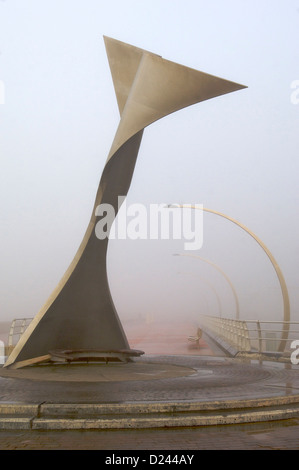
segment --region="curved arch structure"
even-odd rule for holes
[[[112,204],[116,215],[118,210],[118,196],[126,196],[129,189],[144,129],[152,123],[171,113],[204,100],[245,88],[241,85],[168,61],[157,55],[144,50],[110,38],[104,37],[106,49],[120,114],[120,121],[100,181],[91,218],[86,233],[75,257],[59,284],[23,335],[6,362],[5,366],[21,367],[45,359],[51,350],[129,350],[129,345],[112,300],[107,279],[106,259],[108,239],[99,240],[95,234],[95,226],[98,219],[95,209],[100,204]]]
[[[182,254],[176,254],[176,256],[185,256],[195,258],[207,263],[216,269],[225,279],[229,285],[233,295],[235,303],[236,313],[236,319],[240,320],[239,319],[239,311],[240,311],[238,298],[237,293],[233,284],[227,274],[216,264],[209,260],[196,255]]]
[[[286,342],[288,338],[289,333],[290,311],[290,303],[287,286],[282,272],[276,260],[273,255],[268,248],[262,241],[259,237],[258,237],[247,227],[243,224],[239,222],[235,219],[225,214],[218,211],[206,208],[186,205],[176,205],[170,207],[187,208],[191,208],[195,210],[202,210],[206,212],[214,214],[226,219],[233,223],[239,227],[252,237],[259,245],[263,250],[268,257],[276,273],[278,281],[279,282],[282,295],[283,303],[283,315],[284,327],[282,333],[281,340],[278,349],[279,352],[283,352],[285,348]]]

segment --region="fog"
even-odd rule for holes
[[[34,316],[45,302],[69,265],[85,233],[103,168],[118,125],[119,115],[103,39],[106,35],[151,51],[175,62],[245,85],[246,89],[207,101],[175,113],[155,123],[145,130],[126,204],[200,204],[234,218],[254,232],[268,247],[282,270],[290,296],[292,320],[299,320],[298,218],[299,78],[299,0],[291,0],[287,2],[263,0],[249,2],[185,0],[120,1],[76,0],[7,0],[0,2],[0,79],[4,92],[0,106],[0,218],[1,224],[0,321]],[[228,276],[237,293],[241,318],[282,320],[283,306],[279,282],[269,259],[255,240],[237,226],[218,216],[204,212],[203,217],[203,246],[196,251],[185,251],[184,240],[109,240],[108,269],[111,291],[119,316],[124,323],[135,319],[196,320],[199,314],[221,315],[234,318],[237,312],[231,287],[215,264]]]

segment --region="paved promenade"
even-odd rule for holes
[[[250,424],[217,426],[194,428],[123,430],[106,431],[102,430],[90,431],[86,430],[76,431],[0,431],[0,450],[98,450],[115,452],[119,451],[166,450],[172,451],[203,450],[299,450],[299,419],[284,420],[286,421]]]
[[[0,369],[0,449],[39,449],[126,450],[249,449],[299,449],[299,368],[288,363],[282,363],[225,357],[216,347],[203,338],[198,345],[188,342],[188,335],[195,335],[195,330],[175,324],[164,329],[161,324],[153,323],[148,325],[130,325],[129,335],[131,347],[146,350],[147,354],[130,364],[50,365],[29,367],[14,371],[9,369]]]

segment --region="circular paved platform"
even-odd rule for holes
[[[30,414],[30,422],[26,422],[26,426],[35,429],[56,429],[133,428],[211,425],[291,418],[299,416],[299,367],[288,363],[264,362],[217,357],[181,356],[154,356],[144,356],[127,364],[77,364],[54,366],[35,366],[18,370],[2,369],[0,373],[0,413],[2,417],[2,428],[17,422],[13,415],[20,417]]]
[[[135,402],[185,400],[195,400],[199,401],[256,398],[291,395],[299,393],[299,366],[283,363],[265,361],[261,363],[249,360],[219,357],[179,356],[153,356],[139,358],[128,364],[82,364],[33,366],[15,370],[4,368],[0,369],[0,402],[4,400],[12,400],[35,403],[41,401],[59,399],[59,402],[70,402],[78,399],[87,401],[106,402]]]
[[[110,363],[106,364],[100,363],[89,363],[53,364],[55,365],[47,364],[14,370],[4,368],[0,373],[1,377],[8,378],[39,381],[46,382],[71,382],[84,383],[111,382],[136,381],[143,381],[187,376],[197,373],[193,368],[173,364],[153,363],[131,362],[126,363]]]

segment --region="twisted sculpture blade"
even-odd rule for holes
[[[51,350],[67,349],[74,350],[116,350],[129,349],[129,345],[111,297],[107,276],[106,260],[108,239],[101,240],[96,237],[95,228],[97,221],[95,210],[99,204],[112,204],[116,215],[118,210],[118,196],[126,196],[129,189],[144,129],[153,122],[173,112],[201,101],[244,88],[244,86],[168,61],[155,54],[110,38],[104,37],[105,43],[120,114],[120,122],[102,174],[91,217],[86,233],[75,257],[59,284],[23,335],[6,362],[5,366],[21,367],[46,358]]]

